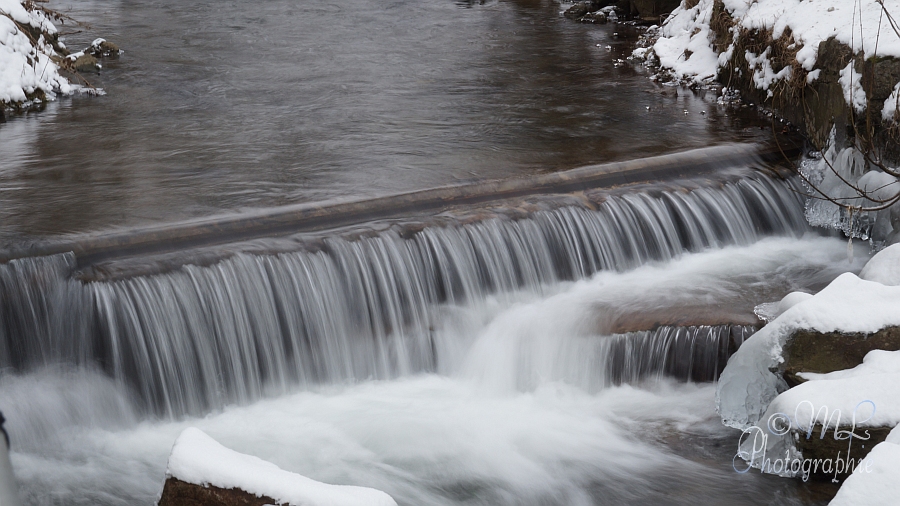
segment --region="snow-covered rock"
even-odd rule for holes
[[[893,430],[884,442],[877,445],[865,458],[859,465],[862,470],[851,475],[843,484],[829,506],[891,506],[896,505],[900,496],[900,427]]]
[[[754,308],[754,313],[761,319],[767,322],[773,321],[779,316],[792,307],[812,297],[811,294],[804,292],[791,292],[777,302],[766,303],[760,304]]]
[[[900,288],[861,279],[849,272],[837,278],[818,294],[793,306],[746,341],[730,359],[717,385],[717,409],[726,425],[743,429],[749,428],[763,418],[769,405],[779,394],[787,389],[787,384],[777,371],[783,362],[782,352],[789,338],[798,330],[810,330],[819,332],[872,333],[889,326],[900,325]]]
[[[879,252],[869,260],[860,273],[859,277],[865,280],[877,282],[887,286],[900,286],[900,244],[893,244]]]
[[[388,494],[374,489],[355,486],[325,484],[281,469],[274,464],[255,457],[238,453],[223,446],[199,429],[189,427],[177,438],[168,462],[167,477],[203,487],[211,486],[221,489],[239,489],[256,496],[274,499],[279,504],[302,506],[396,506],[395,502]],[[163,500],[169,500],[164,489]]]

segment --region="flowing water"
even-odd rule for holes
[[[738,435],[722,427],[715,414],[713,381],[731,353],[757,329],[751,308],[795,290],[816,291],[842,272],[859,270],[866,254],[849,255],[844,242],[810,233],[794,183],[753,170],[748,166],[722,168],[723,177],[618,188],[595,200],[561,195],[508,212],[474,209],[323,232],[313,239],[221,248],[208,258],[197,252],[84,268],[72,254],[17,259],[0,265],[0,407],[7,417],[17,477],[27,504],[150,505],[161,491],[167,454],[181,429],[196,425],[227,446],[323,481],[371,486],[387,491],[402,505],[477,504],[812,504],[822,498],[790,481],[731,470]],[[627,26],[582,26],[558,17],[559,4],[531,1],[473,3],[432,0],[412,2],[230,2],[71,2],[72,13],[92,23],[88,31],[67,35],[71,48],[104,34],[127,51],[90,80],[109,95],[66,99],[0,125],[0,240],[12,246],[48,237],[343,196],[379,195],[482,177],[521,176],[725,141],[767,139],[766,130],[696,94],[652,84],[641,70],[612,63],[625,55],[634,35]]]

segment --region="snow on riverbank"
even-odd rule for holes
[[[42,10],[35,8],[26,8],[20,0],[0,0],[0,105],[24,104],[31,100],[52,99],[58,94],[69,94],[77,89],[59,74],[59,67],[53,60],[58,55],[45,35],[50,36],[57,33],[57,29]]]
[[[804,69],[808,84],[820,77],[816,67],[820,43],[832,38],[850,48],[865,59],[872,57],[900,57],[900,35],[892,27],[889,13],[900,16],[900,0],[884,0],[883,4],[876,0],[841,0],[821,1],[799,0],[700,0],[683,2],[664,23],[653,49],[662,67],[672,72],[676,78],[700,84],[711,82],[742,48],[739,37],[742,31],[770,32],[773,42],[758,55],[746,50],[741,55],[749,64],[755,86],[771,95],[773,86],[780,81],[790,80],[796,70]],[[846,101],[858,108],[865,104],[865,94],[859,83],[859,74],[849,65],[842,73]],[[785,65],[777,65],[774,40],[789,36],[785,50],[792,54],[792,61]],[[884,103],[884,107],[877,112],[890,119],[896,111],[896,93]],[[719,50],[716,49],[716,30],[719,37]]]

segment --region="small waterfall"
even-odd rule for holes
[[[0,367],[22,372],[52,363],[97,368],[131,390],[145,408],[164,417],[201,413],[226,403],[242,403],[299,385],[396,376],[435,369],[440,349],[438,305],[478,304],[491,294],[536,289],[556,281],[581,278],[603,269],[627,269],[652,260],[667,260],[684,252],[731,244],[747,244],[769,234],[797,234],[807,230],[800,198],[791,183],[757,175],[714,187],[625,194],[608,198],[593,209],[578,206],[540,211],[521,219],[493,218],[457,226],[429,227],[408,235],[389,230],[372,237],[326,239],[321,250],[262,255],[238,254],[207,267],[188,265],[167,273],[110,281],[84,283],[72,277],[76,263],[72,254],[14,260],[0,267]],[[682,352],[685,341],[696,349],[704,338],[694,330],[689,339],[676,329],[615,337],[615,355],[635,356],[608,366],[614,381],[628,381],[651,372],[708,380],[719,364],[692,365],[709,357]],[[717,332],[732,332],[709,329],[709,339],[723,341]],[[692,370],[708,371],[696,378]]]
[[[743,325],[702,325],[685,327],[663,326],[653,330],[628,333],[610,337],[606,355],[607,382],[613,384],[632,383],[650,378],[673,377],[683,381],[703,382],[716,380],[726,364],[728,357],[756,331],[756,327]]]

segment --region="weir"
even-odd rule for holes
[[[73,252],[81,268],[97,261],[136,255],[154,254],[274,236],[340,227],[351,224],[414,214],[434,214],[451,206],[468,206],[530,195],[578,192],[588,189],[709,174],[729,166],[755,164],[765,166],[799,154],[797,149],[782,150],[749,144],[728,144],[629,161],[596,165],[526,178],[467,183],[374,198],[295,205],[236,215],[218,216],[185,222],[36,242],[0,251],[0,263],[19,258]]]
[[[537,292],[555,282],[582,278],[601,270],[624,270],[652,260],[668,260],[684,252],[732,244],[747,244],[767,235],[797,235],[806,231],[801,198],[791,182],[751,171],[746,177],[707,187],[624,192],[592,206],[568,206],[535,212],[521,219],[494,218],[400,234],[393,229],[354,239],[327,237],[319,249],[263,254],[236,254],[207,266],[186,265],[168,272],[86,283],[74,276],[85,260],[109,256],[119,246],[128,254],[159,249],[156,245],[193,243],[215,231],[233,238],[246,225],[256,233],[278,229],[288,216],[310,216],[303,226],[320,226],[362,218],[367,204],[356,203],[296,208],[286,214],[260,218],[265,227],[251,226],[253,220],[219,221],[96,237],[74,242],[35,246],[28,251],[55,254],[15,258],[0,266],[0,366],[8,371],[31,371],[49,364],[98,369],[132,392],[139,405],[160,416],[197,415],[229,403],[243,403],[305,385],[402,376],[418,372],[443,371],[455,338],[446,328],[454,306],[482,304],[490,296],[522,290]],[[596,336],[610,343],[599,363],[612,384],[662,374],[693,380],[713,380],[728,354],[753,328],[724,325],[661,329],[618,336]],[[453,196],[442,192],[405,194],[406,210],[475,200],[524,190],[482,191],[474,187],[455,187]],[[602,170],[576,184],[583,190],[587,180],[612,182],[648,177],[679,164],[658,161],[617,165],[634,168],[630,175]],[[741,156],[746,164],[759,162],[750,148],[732,146],[702,151],[709,169],[733,166]],[[548,175],[543,189],[575,188],[571,174]],[[388,198],[375,206],[374,214],[391,209]],[[674,154],[679,163],[699,155]]]

